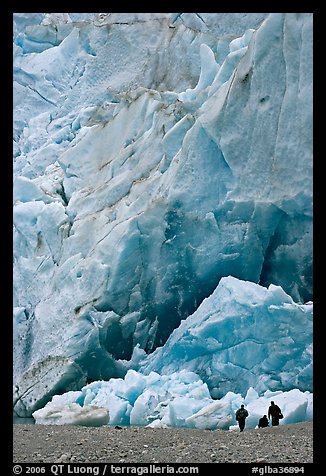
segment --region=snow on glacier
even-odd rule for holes
[[[15,412],[27,417],[56,393],[78,389],[88,381],[123,377],[134,361],[164,344],[174,330],[214,291],[223,277],[231,276],[265,286],[280,285],[296,302],[287,313],[301,314],[303,303],[312,299],[311,267],[312,263],[312,67],[312,14],[234,14],[233,23],[226,14],[69,14],[69,18],[46,18],[41,14],[16,14],[14,29],[14,351]],[[292,346],[294,368],[311,359],[311,350],[296,354]],[[299,371],[298,385],[303,389],[310,378],[310,366]],[[277,382],[285,386],[295,378],[286,368]]]

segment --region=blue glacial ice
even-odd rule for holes
[[[262,392],[312,391],[312,137],[312,13],[235,14],[117,14],[19,14],[14,14],[14,190],[14,411],[21,416],[28,416],[48,403],[54,395],[80,389],[91,382],[124,378],[128,370],[159,373],[160,378],[185,370],[196,371],[214,399],[220,399],[229,391],[245,395],[249,388]],[[215,303],[209,314],[203,312],[210,303]]]
[[[140,370],[145,373],[152,371],[165,375],[184,369],[195,372],[207,383],[212,396],[219,398],[231,391],[245,395],[251,386],[260,394],[265,391],[298,389],[312,391],[312,342],[313,336],[312,313],[312,303],[298,304],[278,286],[270,285],[267,289],[251,282],[241,281],[233,277],[223,277],[213,294],[204,300],[196,311],[181,323],[179,327],[173,331],[164,346],[157,349],[140,364]]]
[[[267,413],[271,399],[280,406],[285,418],[279,423],[286,424],[312,420],[312,395],[309,391],[301,392],[297,389],[286,392],[275,392],[267,391],[260,396],[250,387],[244,397],[237,393],[229,392],[220,399],[211,399],[207,386],[196,373],[183,370],[163,376],[153,372],[146,376],[130,369],[124,379],[112,379],[108,381],[96,381],[84,387],[79,391],[71,391],[61,395],[56,395],[43,408],[32,413],[37,424],[54,425],[69,424],[87,426],[115,425],[127,426],[125,425],[145,426],[157,428],[179,427],[184,428],[233,430],[238,428],[234,414],[243,402],[250,414],[246,421],[246,428],[256,428],[260,417]]]
[[[78,391],[70,391],[61,395],[55,395],[45,407],[34,412],[33,416],[38,424],[113,425],[129,425],[159,427],[179,427],[209,429],[236,429],[235,412],[243,402],[250,412],[246,424],[247,428],[256,428],[260,416],[266,414],[271,398],[280,406],[285,417],[280,424],[312,420],[312,303],[301,305],[296,303],[278,286],[270,285],[268,289],[253,283],[241,281],[232,277],[222,278],[213,294],[202,302],[198,309],[175,329],[165,344],[149,355],[137,347],[129,365],[139,370],[129,369],[124,378],[113,378],[108,381],[101,380],[90,383]]]

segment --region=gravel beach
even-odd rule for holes
[[[238,431],[179,429],[163,429],[132,427],[114,427],[50,426],[23,424],[13,424],[13,462],[18,463],[97,463],[101,462],[124,463],[235,463],[241,462],[254,463],[313,463],[313,422],[303,422],[278,427]]]

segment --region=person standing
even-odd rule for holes
[[[271,401],[271,404],[268,410],[268,419],[272,418],[272,426],[278,426],[280,418],[283,418],[280,407],[273,402],[275,401]]]
[[[249,414],[247,410],[245,409],[243,403],[240,408],[236,411],[236,419],[238,422],[239,427],[241,432],[244,430],[245,426],[245,421]]]

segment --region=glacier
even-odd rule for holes
[[[138,345],[129,364],[129,368],[124,378],[112,378],[108,381],[99,380],[84,386],[78,391],[68,391],[61,395],[56,395],[42,408],[31,413],[38,424],[111,425],[127,425],[146,426],[158,428],[179,427],[216,430],[220,429],[229,430],[238,429],[234,414],[243,402],[247,406],[249,413],[246,428],[256,428],[260,417],[267,412],[270,399],[276,399],[285,417],[280,424],[312,420],[313,411],[312,376],[312,303],[297,304],[278,286],[270,285],[268,289],[251,282],[245,282],[232,277],[222,278],[214,293],[203,301],[197,310],[175,329],[165,344],[148,355]]]
[[[269,390],[273,391],[281,389],[288,390],[295,388],[302,390],[312,390],[312,346],[313,334],[312,317],[313,307],[311,302],[301,305],[296,303],[278,286],[270,285],[268,289],[250,282],[241,281],[233,277],[224,277],[220,282],[213,294],[204,300],[196,311],[186,319],[172,333],[164,346],[158,348],[141,362],[139,367],[143,373],[154,371],[164,375],[174,371],[185,369],[196,372],[207,384],[213,397],[220,398],[228,392],[232,391],[245,395],[251,386],[259,393]]]
[[[256,392],[312,392],[312,14],[306,13],[106,14],[15,14],[14,21],[13,221],[14,277],[14,412],[24,418],[45,407],[55,395],[78,391],[97,382],[123,380],[131,370],[145,376],[158,373],[161,379],[185,370],[195,372],[211,394],[208,398],[221,399],[229,392],[245,396],[251,387]]]
[[[271,399],[280,406],[285,418],[280,421],[280,425],[312,420],[312,393],[295,389],[286,392],[276,391],[266,391],[260,396],[251,386],[243,398],[239,393],[229,392],[220,399],[212,399],[207,386],[195,372],[183,370],[163,376],[151,371],[147,376],[129,369],[124,379],[111,379],[107,381],[95,381],[78,391],[71,391],[60,395],[56,395],[42,409],[36,410],[33,414],[36,424],[96,426],[106,425],[117,426],[131,425],[158,428],[185,428],[219,430],[234,430],[239,429],[234,414],[243,402],[249,413],[245,427],[249,429],[257,428],[259,419],[263,414],[267,414]]]

